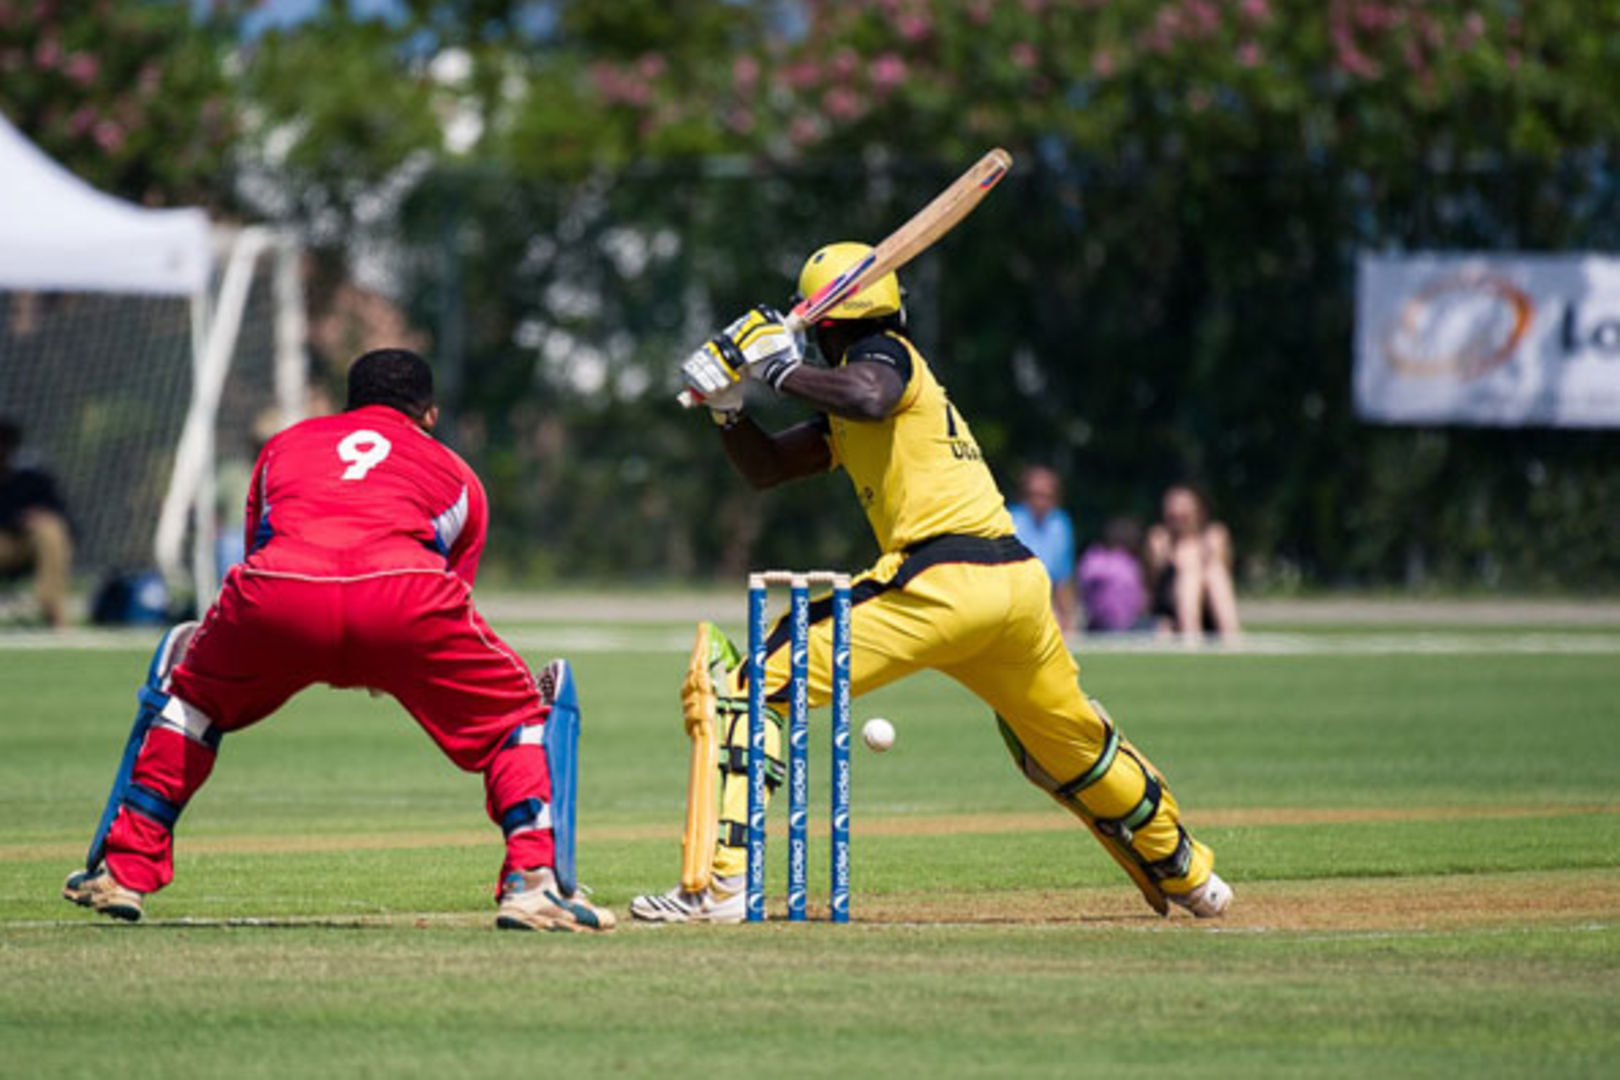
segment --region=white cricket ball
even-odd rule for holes
[[[880,718],[871,718],[862,726],[862,739],[868,747],[875,752],[882,752],[887,750],[893,745],[896,735],[895,727],[888,720]]]

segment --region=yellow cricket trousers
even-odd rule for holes
[[[1094,819],[1124,819],[1141,805],[1152,781],[1129,754],[1111,752],[1109,727],[1080,689],[1078,670],[1050,608],[1048,578],[1040,563],[1013,537],[990,539],[947,535],[900,553],[889,553],[852,581],[851,642],[851,694],[857,697],[925,667],[941,671],[983,699],[1012,732],[1028,757],[1059,786],[1088,775],[1107,754],[1111,761],[1077,796]],[[1174,798],[1164,789],[1152,816],[1131,829],[1130,846],[1149,864],[1171,859],[1185,843]],[[822,706],[831,698],[831,597],[821,596],[811,602],[809,695],[811,706]],[[775,623],[767,647],[766,692],[773,705],[786,703],[790,630],[785,615]],[[1181,873],[1165,875],[1160,882],[1167,892],[1183,892],[1204,882],[1213,863],[1207,848],[1193,843],[1194,856]],[[717,873],[740,873],[743,852],[722,846],[716,861]],[[746,664],[735,672],[731,693],[745,694]],[[726,807],[721,814],[733,818],[741,808]],[[728,796],[746,785],[728,787]]]

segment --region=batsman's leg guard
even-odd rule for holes
[[[1207,880],[1214,861],[1210,849],[1191,839],[1179,823],[1178,808],[1161,774],[1119,732],[1098,703],[1092,701],[1106,732],[1102,751],[1089,769],[1065,782],[1056,779],[1026,751],[1008,724],[998,716],[998,725],[1012,757],[1026,776],[1084,823],[1111,856],[1131,878],[1150,905],[1161,915],[1169,914],[1169,893],[1183,893]],[[1137,848],[1137,833],[1157,821],[1157,828],[1173,827],[1175,839],[1168,852],[1151,858]]]
[[[709,885],[718,833],[719,812],[718,789],[718,753],[720,716],[730,716],[740,704],[745,709],[746,703],[730,692],[733,682],[732,673],[741,663],[741,654],[714,623],[700,622],[681,691],[683,722],[692,743],[689,760],[688,791],[682,843],[681,887],[689,892],[699,893]]]
[[[86,856],[86,870],[95,870],[104,861],[108,834],[123,803],[137,759],[149,731],[171,701],[168,691],[169,676],[182,658],[199,622],[189,621],[173,626],[160,641],[150,662],[146,678],[137,694],[138,708],[106,802]],[[217,747],[218,731],[211,736]]]
[[[553,835],[555,879],[566,896],[578,891],[576,865],[576,806],[578,783],[578,742],[581,718],[576,684],[567,660],[557,659],[548,664],[537,680],[542,696],[550,705],[550,713],[544,728],[544,745],[551,786],[551,823]]]
[[[720,749],[719,771],[719,836],[712,865],[712,873],[719,878],[745,874],[747,868],[749,724],[745,700],[742,708],[724,717],[725,737]],[[781,756],[783,717],[767,705],[765,713],[766,760],[765,764],[766,806],[785,778],[785,766]]]

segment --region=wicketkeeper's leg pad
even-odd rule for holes
[[[93,837],[86,859],[86,869],[95,870],[105,858],[107,835],[120,811],[131,800],[131,777],[150,731],[156,728],[167,729],[202,746],[211,752],[217,750],[221,733],[204,714],[169,693],[170,676],[183,658],[191,640],[200,624],[193,620],[173,626],[160,641],[150,661],[145,680],[137,693],[138,707],[103,813]],[[159,796],[148,797],[136,790],[132,809],[146,808],[147,815],[170,829],[182,808]]]
[[[1027,752],[1007,723],[998,716],[998,725],[1011,754],[1024,775],[1082,821],[1138,887],[1150,905],[1162,915],[1169,913],[1166,892],[1183,893],[1205,880],[1213,866],[1213,853],[1204,845],[1192,839],[1179,822],[1179,809],[1162,775],[1117,729],[1099,703],[1091,702],[1106,730],[1103,748],[1093,765],[1077,776],[1059,781]]]
[[[576,683],[567,660],[559,659],[548,665],[539,681],[551,707],[545,728],[544,742],[552,793],[552,822],[554,837],[554,871],[560,888],[569,896],[577,890],[576,847],[577,840],[576,813],[578,782],[578,744],[581,716]]]

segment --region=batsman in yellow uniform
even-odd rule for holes
[[[827,367],[804,364],[800,344],[774,311],[750,311],[696,352],[683,368],[687,383],[709,405],[729,460],[752,485],[761,489],[840,467],[847,473],[884,554],[853,581],[851,624],[851,693],[857,697],[924,667],[939,670],[961,683],[992,707],[1013,758],[1027,777],[1085,823],[1161,914],[1174,902],[1201,917],[1219,916],[1231,902],[1232,889],[1213,872],[1213,852],[1188,834],[1164,778],[1080,689],[1077,669],[1049,607],[1049,583],[1042,565],[1015,537],[1011,519],[969,427],[906,334],[898,280],[891,273],[844,301],[811,330]],[[746,667],[740,651],[711,624],[701,626],[683,691],[684,719],[694,742],[681,884],[667,893],[636,897],[630,913],[646,922],[735,922],[743,920],[747,789]],[[753,378],[818,410],[819,418],[770,434],[743,415],[743,384]],[[810,703],[822,706],[831,696],[831,602],[823,597],[811,605]],[[814,253],[801,271],[799,293],[806,296],[872,252],[865,244],[835,243]],[[784,617],[768,638],[767,699],[778,707],[787,700],[789,628]],[[772,716],[768,777],[780,781],[780,716]]]

